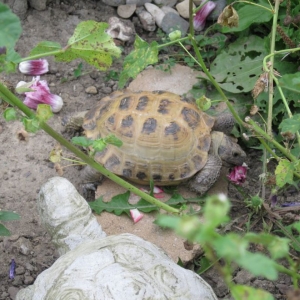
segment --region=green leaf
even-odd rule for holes
[[[50,106],[46,104],[40,104],[37,106],[36,115],[37,119],[40,121],[46,122],[48,120],[53,116],[52,110]]]
[[[0,236],[10,236],[11,234],[9,230],[2,224],[0,222]]]
[[[20,216],[16,213],[9,211],[4,211],[0,210],[0,220],[3,221],[7,221],[16,220],[20,219]]]
[[[209,258],[208,260],[205,256],[203,256],[200,261],[200,267],[198,271],[197,270],[197,274],[201,275],[201,274],[205,272],[214,265],[210,262]]]
[[[274,300],[274,298],[271,294],[266,291],[260,289],[256,289],[252,287],[244,285],[233,285],[230,290],[233,298],[239,300],[255,300],[259,299],[268,300]]]
[[[156,224],[164,228],[170,228],[174,230],[178,228],[182,218],[173,216],[165,215],[159,215],[154,222]]]
[[[95,151],[100,152],[104,150],[106,148],[107,144],[104,140],[105,139],[99,138],[101,139],[94,140],[92,144],[92,146],[94,150]]]
[[[158,60],[158,45],[155,41],[149,44],[137,36],[134,45],[135,49],[125,58],[123,66],[123,70],[120,75],[119,84],[118,83],[119,88],[123,88],[125,85],[128,79],[136,77],[144,68],[150,64],[155,64]]]
[[[13,108],[7,108],[3,113],[4,119],[7,121],[17,120],[18,119],[16,110]]]
[[[300,130],[300,114],[296,114],[291,117],[293,118],[284,119],[279,126],[279,129],[281,129],[281,132],[288,132],[295,133]]]
[[[42,54],[50,52],[57,51],[61,50],[61,46],[59,43],[50,41],[42,41],[35,47],[31,50],[30,55],[31,56]]]
[[[7,6],[2,3],[0,3],[0,47],[1,47],[5,46],[8,50],[9,48],[13,49],[21,34],[22,30],[21,24],[19,19],[16,15],[12,13],[8,6]]]
[[[275,171],[276,179],[276,185],[281,188],[282,187],[287,183],[291,184],[295,183],[293,181],[293,176],[294,166],[291,162],[286,159],[282,159],[277,166]]]
[[[232,93],[242,93],[251,91],[258,77],[263,72],[261,71],[262,65],[262,60],[266,54],[263,40],[259,36],[252,36],[240,38],[230,45],[227,50],[222,51],[216,58],[211,65],[211,73],[219,84],[223,89]]]
[[[144,212],[149,212],[158,210],[158,207],[154,205],[149,203],[142,199],[137,203],[133,205],[129,204],[128,202],[130,194],[129,190],[128,192],[114,196],[109,202],[104,202],[101,197],[97,199],[93,202],[89,202],[89,204],[92,210],[93,210],[98,214],[99,214],[103,211],[105,211],[113,213],[116,215],[121,215],[122,213],[126,213],[129,217],[130,213],[129,210],[136,208],[141,211]]]
[[[71,140],[73,144],[78,145],[84,147],[88,147],[92,145],[94,141],[83,136],[78,136],[80,137],[73,137]]]
[[[23,118],[22,121],[26,131],[28,132],[35,133],[40,129],[39,126],[39,121],[36,117],[35,119]]]
[[[265,23],[269,21],[270,21],[273,16],[272,12],[269,10],[253,5],[249,4],[244,4],[241,8],[237,9],[237,12],[239,16],[239,25],[240,26],[231,28],[227,27],[222,27],[222,31],[223,33],[234,32],[239,32],[244,30],[254,24]],[[270,9],[270,6],[267,1],[263,0],[259,1],[258,0],[258,4],[265,6],[265,7]]]
[[[83,65],[82,63],[79,63],[78,67],[75,69],[73,73],[75,78],[76,78],[80,77],[82,73],[82,69]]]
[[[118,147],[121,147],[123,144],[123,142],[115,136],[112,134],[109,135],[104,138],[105,143],[114,145]]]
[[[80,23],[76,28],[72,37],[69,39],[68,44],[63,53],[55,55],[56,59],[59,61],[69,62],[75,59],[80,58],[87,62],[89,64],[94,66],[100,70],[107,70],[111,66],[112,62],[112,56],[119,57],[121,53],[121,51],[115,44],[113,40],[105,31],[108,27],[108,24],[89,20]]]
[[[285,89],[298,93],[300,93],[300,72],[296,72],[298,73],[290,74],[286,74],[279,78],[279,86]]]

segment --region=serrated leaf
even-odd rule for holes
[[[134,45],[135,49],[125,58],[122,71],[120,75],[118,87],[122,89],[125,85],[128,79],[132,78],[136,78],[136,77],[144,68],[150,64],[155,64],[158,60],[158,45],[155,41],[149,44],[143,40],[137,35]]]
[[[42,41],[35,47],[30,51],[30,56],[32,56],[45,53],[61,50],[61,46],[59,43],[50,41]]]
[[[80,58],[102,71],[107,70],[111,66],[112,62],[112,56],[119,57],[121,53],[121,50],[115,44],[113,40],[105,31],[108,27],[107,23],[98,22],[90,20],[79,23],[76,28],[73,35],[68,42],[68,47],[65,47],[65,52],[55,55],[56,59],[59,61],[69,62],[75,59]]]
[[[263,72],[261,71],[262,65],[262,60],[266,54],[263,41],[259,36],[252,36],[240,38],[230,45],[227,50],[222,51],[216,58],[211,65],[211,73],[219,84],[223,89],[232,93],[242,93],[251,91],[258,77]]]
[[[249,286],[243,285],[239,285],[235,284],[237,285],[233,285],[231,289],[230,289],[232,296],[234,299],[245,300],[255,300],[259,299],[268,300],[274,300],[274,298],[271,294],[266,291],[259,289],[254,288]]]
[[[83,147],[88,147],[92,145],[94,141],[83,136],[78,136],[80,137],[74,137],[71,139],[72,143]]]
[[[36,114],[37,120],[45,122],[50,119],[53,115],[52,111],[51,106],[50,106],[46,104],[39,104],[37,107]]]
[[[9,221],[16,220],[20,219],[20,216],[16,213],[9,211],[4,211],[0,210],[0,220],[3,221]]]
[[[222,27],[221,31],[224,33],[233,32],[239,32],[244,30],[254,24],[265,23],[269,21],[270,21],[273,16],[273,15],[272,11],[265,9],[261,8],[261,7],[249,4],[244,4],[241,8],[237,9],[237,11],[239,18],[239,25],[240,26],[231,28],[227,27]],[[270,9],[270,6],[267,1],[263,0],[257,2],[259,3],[259,4],[266,7],[266,8]]]
[[[7,108],[3,113],[4,119],[7,121],[17,120],[18,119],[17,117],[17,113],[15,109],[13,108]]]
[[[9,230],[2,224],[0,224],[0,236],[10,236],[11,234]]]
[[[296,114],[291,117],[293,118],[284,119],[279,126],[279,127],[281,130],[281,132],[288,132],[295,133],[300,130],[300,114]]]
[[[300,93],[300,72],[296,72],[298,73],[290,74],[286,74],[279,78],[279,86],[285,89],[298,93]]]
[[[291,162],[286,159],[282,159],[277,166],[275,171],[276,179],[276,185],[281,188],[282,187],[287,183],[291,184],[295,183],[293,181],[293,176],[294,166]]]
[[[104,150],[106,148],[107,144],[102,138],[100,139],[94,140],[92,144],[92,146],[94,150],[95,151],[100,152]]]

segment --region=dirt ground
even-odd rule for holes
[[[57,255],[48,235],[40,225],[36,209],[36,200],[39,189],[49,178],[57,175],[53,165],[49,160],[49,153],[55,147],[56,142],[42,131],[35,134],[30,134],[28,141],[19,141],[18,132],[23,128],[20,122],[5,122],[1,115],[0,120],[0,209],[18,212],[21,216],[20,221],[7,222],[5,224],[12,233],[11,237],[0,237],[0,300],[14,299],[16,294],[19,289],[33,283],[37,275],[52,264],[56,260]],[[92,20],[107,22],[110,16],[116,15],[115,9],[106,5],[99,1],[76,1],[75,6],[53,4],[44,11],[29,10],[26,19],[22,21],[23,31],[21,38],[17,45],[17,51],[23,56],[28,55],[30,49],[39,42],[44,40],[55,41],[65,45],[79,21]],[[78,61],[67,64],[57,64],[50,58],[50,72],[42,77],[48,81],[52,93],[60,95],[64,101],[64,106],[61,112],[55,115],[48,123],[59,132],[63,131],[61,121],[64,116],[74,112],[89,109],[99,99],[116,89],[116,82],[112,80],[104,81],[105,74],[96,71],[72,81],[73,69],[78,66]],[[235,281],[266,289],[277,299],[285,299],[284,295],[291,284],[289,277],[282,276],[275,282],[253,277],[246,272],[237,269]],[[249,167],[248,184],[252,194],[259,189],[258,178],[260,171],[259,154],[251,152],[249,156]],[[204,277],[211,285],[220,299],[228,295],[227,289],[213,268]],[[239,215],[246,214],[247,210],[244,206],[241,197],[234,189],[230,189],[230,198],[235,200],[232,211]],[[78,168],[67,168],[63,176],[70,180],[79,189],[81,181]],[[17,73],[4,78],[15,84],[21,80],[29,81],[30,77]],[[8,276],[11,258],[16,261],[16,275],[13,281]],[[92,86],[97,87],[98,94],[87,94],[86,89]],[[144,32],[144,38],[153,38],[153,34]],[[84,65],[84,72],[92,71],[91,67]],[[69,79],[62,83],[63,78]]]

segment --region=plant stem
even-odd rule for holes
[[[25,61],[39,59],[39,58],[43,58],[49,56],[55,56],[55,55],[63,53],[65,51],[62,49],[58,49],[60,50],[57,50],[49,52],[38,54],[30,56],[23,58],[22,58],[18,61],[16,62],[19,63]]]
[[[40,128],[42,129],[56,140],[62,145],[72,152],[83,161],[88,164],[95,169],[100,172],[105,176],[126,189],[141,197],[148,202],[168,212],[178,214],[179,210],[167,205],[160,201],[145,193],[140,190],[106,169],[84,153],[75,146],[68,141],[61,135],[51,128],[48,124],[44,122],[40,122]],[[4,86],[0,82],[0,94],[1,98],[17,107],[26,115],[30,118],[34,118],[35,114],[19,99]]]

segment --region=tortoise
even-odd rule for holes
[[[221,167],[224,162],[230,165],[241,165],[247,156],[242,149],[232,138],[227,135],[231,130],[234,124],[234,120],[231,114],[226,113],[215,118],[198,109],[198,107],[187,98],[167,91],[148,91],[134,92],[127,89],[122,91],[116,91],[100,100],[95,106],[85,114],[82,125],[86,138],[95,139],[112,134],[124,142],[120,148],[109,144],[104,151],[95,153],[95,160],[112,172],[134,183],[147,184],[152,180],[158,186],[177,185],[186,181],[190,189],[200,194],[204,194],[214,183],[219,176]],[[96,171],[91,172],[93,179]]]

